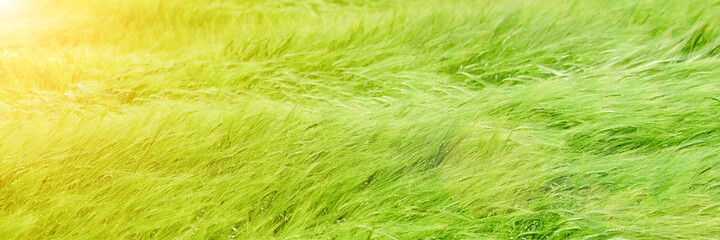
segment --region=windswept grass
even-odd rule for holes
[[[16,11],[0,19],[0,239],[396,239],[711,239],[720,235],[720,121],[720,19],[720,1],[550,1],[288,0],[277,1],[185,0],[66,1],[38,0],[20,3]]]

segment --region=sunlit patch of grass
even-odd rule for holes
[[[707,1],[518,1],[313,0],[289,1],[179,0],[77,1],[37,0],[17,2],[18,9],[0,18],[0,239],[79,238],[163,239],[363,238],[416,239],[436,238],[559,239],[566,238],[712,238],[720,234],[718,159],[720,91],[718,49],[718,5]]]

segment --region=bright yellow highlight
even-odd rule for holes
[[[9,12],[13,10],[17,5],[17,2],[14,0],[0,0],[0,11],[5,12]]]

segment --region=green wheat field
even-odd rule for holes
[[[720,1],[694,0],[643,1],[617,0],[14,0],[1,0],[0,14],[0,239],[712,239],[720,237]]]

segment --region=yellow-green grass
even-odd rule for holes
[[[325,0],[129,0],[19,1],[6,5],[0,20],[0,239],[465,239],[710,239],[720,236],[720,60],[720,1],[615,1]]]

